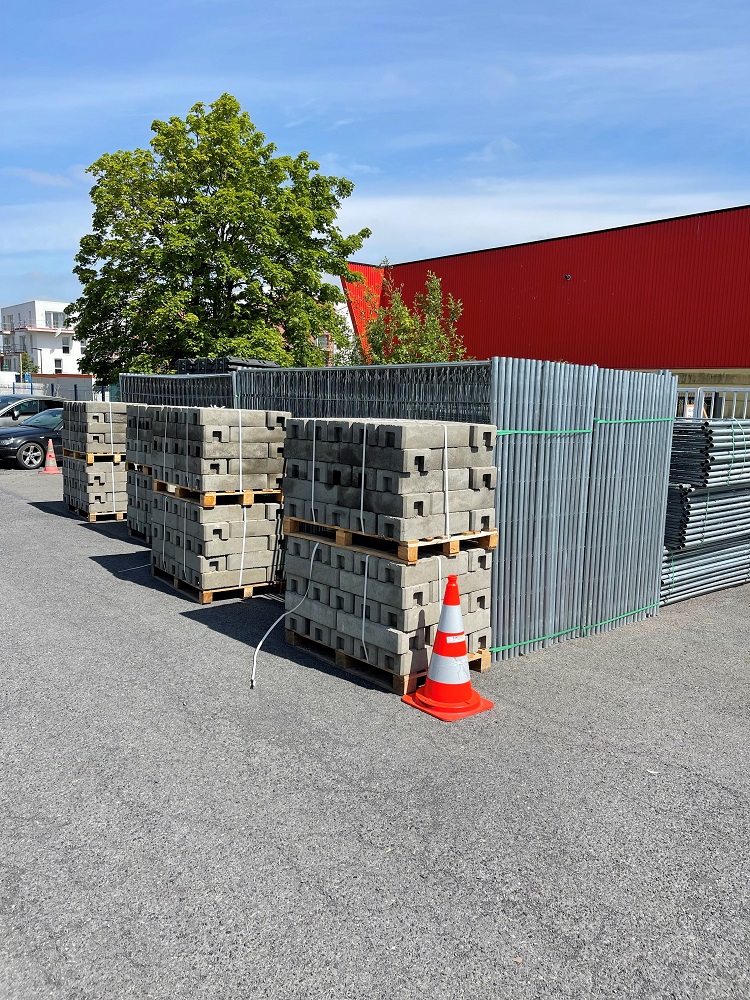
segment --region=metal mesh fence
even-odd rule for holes
[[[235,406],[233,381],[231,374],[219,375],[192,375],[188,376],[125,374],[120,374],[120,397],[122,402],[152,405],[162,405],[204,407],[218,406],[231,408]]]
[[[318,369],[245,370],[222,376],[120,376],[124,402],[287,410],[299,417],[413,419],[489,423],[498,426],[496,515],[500,541],[493,568],[492,627],[495,653],[507,659],[577,636],[604,631],[657,612],[671,429],[676,403],[676,379],[667,373],[643,374],[548,362],[495,358],[490,361],[449,364]]]
[[[468,362],[468,363],[308,369],[282,369],[267,371],[247,370],[234,373],[237,405],[247,409],[288,409],[297,417],[359,417],[399,419],[433,419],[468,422],[489,422],[491,414],[491,362]]]

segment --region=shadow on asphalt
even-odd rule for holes
[[[29,501],[29,506],[33,507],[44,513],[64,517],[71,519],[77,519],[75,514],[69,510],[67,504],[63,501],[56,501],[34,502]]]
[[[181,615],[254,649],[272,624],[284,611],[283,597],[259,597],[242,600],[237,598],[216,601],[199,607],[187,594],[173,588],[166,581],[150,576],[150,548],[134,539],[130,539],[140,547],[133,553],[92,556],[92,560],[114,576],[147,588],[159,590],[184,604],[192,606],[190,610],[180,611]],[[344,670],[308,649],[289,645],[284,639],[284,623],[282,619],[265,640],[259,658],[259,668],[264,654],[281,658],[305,667],[310,667],[330,676],[339,678],[369,690],[383,690],[383,684],[348,670]],[[102,528],[104,524],[82,524],[87,527]]]
[[[92,530],[100,534],[143,548],[150,549],[150,545],[146,545],[141,539],[129,536],[127,523],[126,519],[118,520],[100,520],[93,522],[87,521],[74,512],[70,510],[64,501],[53,501],[33,502],[28,504],[44,513],[57,516],[76,521],[84,528]]]
[[[270,626],[284,611],[283,598],[257,598],[212,604],[182,612],[183,616],[199,622],[209,628],[245,644],[254,649]],[[284,638],[284,620],[278,622],[263,643],[258,663],[261,670],[264,653],[281,658],[305,667],[310,667],[330,676],[343,679],[351,683],[369,690],[383,690],[383,684],[351,671],[340,668],[308,649],[289,645]]]
[[[101,556],[90,556],[91,560],[119,579],[125,579],[142,586],[171,593],[176,597],[187,600],[186,595],[176,591],[164,582],[151,576],[151,569],[150,548],[136,539],[127,539],[137,546],[136,551],[120,554],[113,554]],[[85,527],[98,527],[86,523]]]

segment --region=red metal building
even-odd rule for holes
[[[464,309],[459,325],[469,355],[481,360],[495,355],[524,357],[621,368],[684,369],[750,368],[750,206],[739,207],[572,236],[392,265],[392,276],[409,304],[423,288],[429,270],[441,278],[443,291],[461,299]],[[364,284],[345,284],[355,331],[361,335],[382,294],[383,270],[377,266],[353,263],[349,266],[363,275]]]

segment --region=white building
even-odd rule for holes
[[[73,329],[65,326],[66,318],[63,312],[68,303],[52,300],[34,300],[18,304],[1,307],[2,339],[1,351],[4,370],[20,371],[20,354],[27,353],[38,367],[40,375],[78,374],[82,347],[73,337]]]

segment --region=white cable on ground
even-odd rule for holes
[[[312,580],[310,579],[302,599],[291,609],[287,610],[273,622],[261,639],[256,648],[253,657],[250,684],[251,689],[254,689],[258,655],[266,639],[278,623],[282,621],[286,616],[292,614],[298,610],[307,598]],[[312,550],[310,561],[310,570],[309,575],[312,576],[312,568],[315,555],[320,543],[316,542]]]
[[[140,566],[133,567],[120,571],[118,571],[118,575],[120,575],[138,570],[144,568],[151,568],[151,562],[148,563],[139,565]]]

